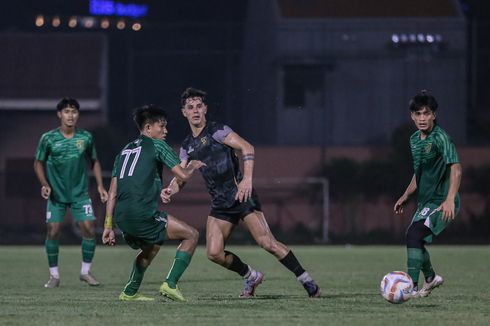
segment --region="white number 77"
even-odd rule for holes
[[[125,170],[130,157],[132,154],[136,154],[133,160],[129,170],[127,176],[132,176],[133,173],[138,160],[141,152],[141,146],[138,147],[133,149],[127,149],[122,151],[121,155],[125,156],[124,160],[119,177],[121,180],[124,176]]]

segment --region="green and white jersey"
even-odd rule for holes
[[[88,199],[88,182],[87,163],[95,161],[97,157],[92,135],[87,131],[77,128],[72,138],[66,138],[61,132],[59,128],[43,133],[36,151],[35,159],[46,163],[47,177],[52,190],[51,195],[51,199],[63,203],[68,203],[77,202]]]
[[[139,225],[142,220],[147,219],[151,219],[157,208],[158,200],[161,189],[159,180],[164,165],[171,169],[181,162],[174,150],[164,141],[140,135],[140,137],[125,146],[115,159],[112,176],[117,178],[117,200],[114,215],[116,223],[128,225]]]
[[[450,180],[450,164],[459,163],[455,146],[446,132],[436,124],[430,134],[423,141],[420,137],[422,132],[417,131],[411,136],[410,141],[414,171],[416,178],[418,194],[418,205],[422,206],[429,202],[439,204],[445,200],[448,192]],[[459,203],[459,195],[457,195],[454,202]]]

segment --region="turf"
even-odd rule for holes
[[[229,247],[243,259],[265,273],[265,281],[257,290],[257,297],[253,299],[238,299],[242,284],[237,275],[207,261],[204,248],[199,247],[190,266],[180,283],[181,289],[190,302],[184,304],[167,301],[158,295],[157,291],[172,261],[175,245],[164,246],[145,276],[140,292],[156,298],[156,302],[119,302],[117,297],[128,277],[132,260],[136,252],[123,244],[112,248],[98,246],[92,271],[104,285],[93,289],[78,280],[81,253],[79,247],[62,246],[60,250],[61,287],[56,289],[44,289],[43,285],[47,278],[47,263],[43,247],[0,247],[0,274],[2,282],[0,297],[0,325],[234,325],[467,325],[490,325],[490,246],[431,246],[430,251],[436,271],[444,276],[446,283],[427,298],[413,299],[401,305],[388,304],[378,293],[379,282],[386,271],[405,270],[405,249],[400,246],[355,247],[323,246],[294,246],[293,251],[322,287],[322,299],[309,299],[301,286],[287,270],[270,255],[257,247]]]

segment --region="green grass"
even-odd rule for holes
[[[141,292],[156,298],[156,302],[120,302],[116,299],[129,275],[131,263],[136,252],[122,244],[112,248],[98,246],[92,271],[104,285],[98,288],[90,288],[78,280],[81,256],[79,247],[62,246],[60,250],[61,287],[56,289],[44,289],[43,284],[48,279],[47,264],[43,247],[0,247],[0,275],[3,283],[0,289],[0,325],[260,325],[432,325],[490,325],[490,246],[433,246],[429,248],[436,271],[445,277],[445,284],[433,292],[428,298],[414,299],[400,305],[392,305],[383,300],[378,293],[379,282],[386,271],[405,270],[405,249],[400,246],[357,247],[301,246],[293,247],[295,254],[321,286],[323,298],[310,300],[301,286],[287,270],[271,256],[257,247],[230,247],[241,259],[265,272],[265,281],[258,289],[256,299],[238,299],[243,284],[237,275],[207,261],[203,247],[198,249],[190,266],[180,283],[183,293],[190,300],[186,304],[170,302],[158,296],[157,291],[171,263],[175,248],[174,244],[164,246],[146,273]]]

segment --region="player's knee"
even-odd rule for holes
[[[414,227],[412,224],[407,231],[406,236],[406,244],[407,248],[423,248],[424,242],[423,238],[423,234],[419,231],[417,227]]]
[[[199,238],[199,234],[198,230],[192,227],[191,227],[189,231],[189,240],[193,241],[197,244]]]
[[[212,252],[208,251],[207,253],[207,257],[209,260],[213,262],[221,265],[225,263],[225,256],[223,252]]]

